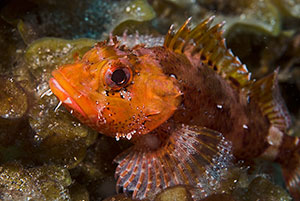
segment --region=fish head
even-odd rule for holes
[[[95,129],[100,133],[117,138],[126,137],[129,139],[134,136],[146,134],[159,126],[172,116],[180,103],[182,94],[178,86],[177,80],[173,77],[165,74],[159,64],[154,58],[150,56],[151,50],[138,51],[141,47],[137,47],[133,49],[127,49],[119,45],[98,44],[84,55],[82,59],[72,64],[67,64],[52,72],[53,77],[49,81],[50,87],[52,91],[60,100],[67,109],[83,123]]]

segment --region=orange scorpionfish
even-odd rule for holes
[[[192,29],[189,26],[190,18],[175,32],[172,26],[165,37],[163,45],[148,47],[144,44],[139,44],[133,47],[122,45],[116,37],[106,41],[98,43],[81,58],[72,64],[65,65],[53,71],[50,86],[51,90],[70,111],[82,122],[103,134],[117,139],[124,138],[132,141],[134,145],[115,159],[118,164],[115,174],[117,178],[117,189],[127,193],[132,193],[132,197],[141,199],[157,193],[168,187],[180,184],[195,186],[207,195],[212,191],[212,183],[220,180],[222,169],[228,167],[232,161],[262,158],[281,163],[287,188],[296,199],[300,199],[298,188],[300,175],[299,156],[300,151],[299,138],[287,135],[286,131],[291,123],[290,118],[279,92],[277,80],[277,71],[268,76],[257,81],[250,79],[250,74],[245,66],[226,47],[221,29],[223,23],[211,26],[214,17],[210,17]]]

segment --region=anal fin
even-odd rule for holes
[[[137,139],[136,144],[118,156],[115,160],[118,164],[115,175],[118,179],[117,184],[117,190],[122,190],[126,193],[132,193],[132,197],[140,199],[153,196],[165,188],[181,184],[195,186],[202,190],[204,194],[208,194],[221,177],[221,170],[229,166],[233,158],[231,151],[231,144],[225,140],[223,136],[218,132],[209,129],[185,126],[181,126],[170,134],[161,132],[156,130],[146,135],[142,136]]]
[[[272,125],[285,132],[289,128],[291,124],[291,119],[280,93],[279,88],[277,76],[278,76],[278,69],[271,74],[253,83],[250,90],[250,97],[257,102],[263,114],[268,118]]]

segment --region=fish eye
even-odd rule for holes
[[[127,76],[123,69],[119,69],[115,70],[112,74],[111,79],[114,83],[115,82],[116,85],[122,85],[125,81],[126,83],[127,77]]]
[[[107,85],[114,90],[118,90],[127,85],[131,79],[132,73],[131,74],[131,69],[127,67],[121,67],[113,68],[114,67],[107,69],[106,73],[105,74],[105,81],[106,85]]]

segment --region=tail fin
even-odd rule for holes
[[[277,79],[278,73],[278,68],[275,72],[253,83],[250,90],[251,91],[250,96],[253,100],[257,102],[262,112],[269,120],[271,124],[267,138],[270,145],[268,152],[265,152],[265,156],[272,156],[271,158],[275,159],[275,161],[281,164],[284,178],[287,188],[295,200],[300,200],[300,147],[299,138],[291,136],[285,134],[287,130],[291,124],[291,119],[280,93]]]
[[[286,135],[284,135],[280,146],[278,155],[276,161],[280,163],[282,167],[283,174],[286,186],[295,201],[300,201],[300,143],[300,139],[297,137],[290,136]]]
[[[118,164],[115,175],[118,179],[117,184],[117,191],[122,190],[126,193],[132,193],[132,197],[140,199],[153,196],[160,191],[168,187],[181,184],[196,186],[203,191],[204,195],[210,192],[216,182],[220,180],[221,170],[229,166],[232,159],[231,150],[231,145],[223,138],[221,134],[211,129],[182,126],[170,134],[164,133],[158,131],[140,137],[135,145],[117,157],[115,160]]]

